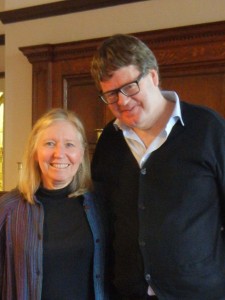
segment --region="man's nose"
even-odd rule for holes
[[[118,93],[118,102],[117,100],[118,105],[125,105],[129,102],[130,98],[131,97],[124,95],[120,90]]]

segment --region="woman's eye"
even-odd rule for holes
[[[66,147],[69,148],[74,147],[76,146],[72,143],[66,143]]]
[[[52,147],[56,144],[54,142],[50,141],[46,142],[45,145],[49,147]]]

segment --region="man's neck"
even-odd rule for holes
[[[173,111],[175,104],[175,102],[171,101],[169,101],[165,99],[164,106],[161,113],[159,115],[156,119],[152,126],[146,129],[133,128],[133,129],[135,132],[143,142],[145,145],[147,149],[152,142],[166,126]]]

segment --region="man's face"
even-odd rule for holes
[[[147,129],[152,126],[151,124],[151,120],[154,119],[154,113],[159,109],[158,106],[157,99],[160,95],[158,84],[158,73],[154,70],[150,70],[147,74],[142,77],[138,83],[140,91],[132,96],[127,96],[120,92],[118,94],[118,102],[108,105],[113,115],[117,118],[123,123],[130,127],[134,128],[138,128],[143,130]],[[140,75],[140,72],[135,66],[131,65],[126,67],[121,68],[114,72],[112,76],[109,80],[100,82],[101,88],[103,93],[115,90],[122,87],[127,84],[131,83],[137,80]]]

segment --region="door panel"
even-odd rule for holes
[[[103,128],[105,125],[112,117],[108,112],[106,115],[106,106],[98,97],[98,93],[93,81],[90,76],[73,76],[69,76],[64,78],[63,86],[64,104],[65,107],[77,113],[81,120],[82,120],[85,127],[90,150],[90,154],[92,155],[97,141],[99,130]]]

